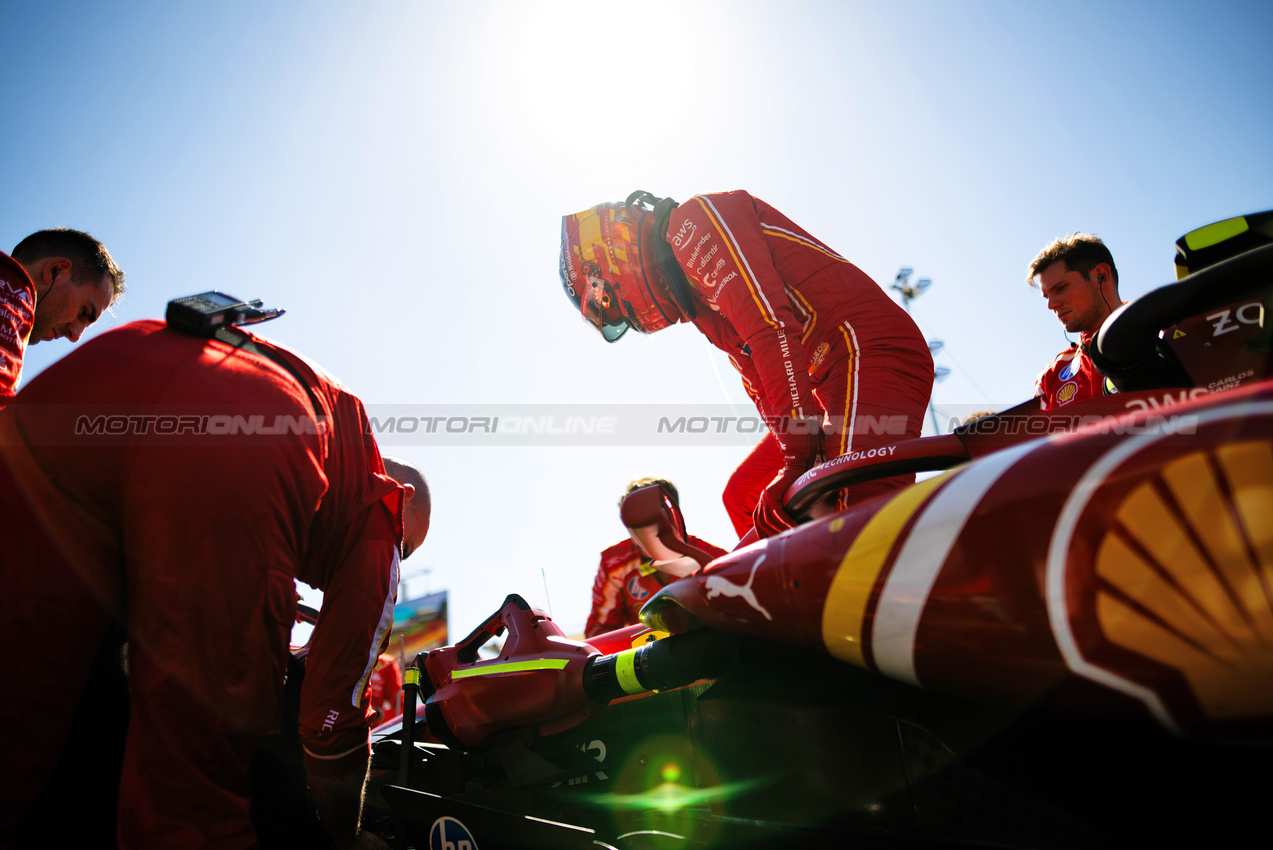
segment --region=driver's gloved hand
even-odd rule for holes
[[[804,473],[822,460],[822,417],[793,416],[778,421],[775,433],[783,449],[784,459],[784,468],[765,488],[753,513],[753,521],[759,537],[768,537],[795,526],[799,522],[784,509],[784,496],[788,488]]]

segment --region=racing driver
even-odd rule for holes
[[[309,783],[320,816],[337,848],[384,845],[358,826],[369,755],[367,680],[388,639],[400,557],[410,554],[428,532],[428,498],[388,477],[359,400],[325,372],[288,349],[232,328],[211,339],[185,335],[154,321],[142,321],[100,335],[41,373],[0,415],[0,525],[6,569],[0,572],[0,679],[10,685],[0,707],[0,847],[5,844],[51,772],[95,650],[112,618],[122,618],[127,630],[130,715],[119,791],[117,836],[121,847],[250,847],[257,843],[250,823],[248,765],[257,739],[278,727],[291,624],[296,612],[295,578],[324,591],[324,603],[311,640],[299,720]]]
[[[754,525],[759,536],[769,536],[795,524],[783,506],[783,493],[804,472],[822,460],[919,436],[933,381],[933,365],[927,344],[910,317],[866,274],[763,201],[742,190],[695,196],[683,204],[636,191],[624,203],[605,203],[563,218],[559,265],[563,288],[585,319],[613,343],[629,328],[651,334],[679,322],[691,322],[730,357],[754,403],[771,428],[731,477],[722,498],[740,537]],[[914,476],[899,476],[852,487],[847,496],[855,502],[909,484]]]

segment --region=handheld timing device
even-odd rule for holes
[[[185,333],[203,337],[211,337],[222,327],[257,323],[273,319],[283,314],[285,310],[277,308],[264,308],[261,300],[245,301],[218,291],[211,291],[175,299],[168,303],[165,318],[170,327]]]

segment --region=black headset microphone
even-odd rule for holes
[[[1107,316],[1113,312],[1113,308],[1109,304],[1104,292],[1103,286],[1108,276],[1102,273],[1098,273],[1097,278],[1098,290],[1107,309]],[[1072,346],[1079,344],[1069,338],[1068,331],[1063,324],[1063,335],[1067,343]]]
[[[37,294],[35,309],[38,309],[40,302],[49,294],[56,283],[59,270],[56,268],[51,268],[51,273],[52,279],[49,286],[42,295]]]
[[[1104,292],[1103,286],[1107,278],[1105,274],[1098,274],[1098,289],[1107,308],[1107,316],[1114,311],[1113,309],[1109,304]]]

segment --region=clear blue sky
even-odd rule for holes
[[[680,199],[699,192],[744,188],[772,203],[884,284],[905,264],[936,282],[914,309],[923,331],[947,343],[937,360],[953,372],[934,392],[939,411],[1005,407],[1029,397],[1034,376],[1067,341],[1023,276],[1027,263],[1050,238],[1079,229],[1101,234],[1115,254],[1125,298],[1172,280],[1173,241],[1189,228],[1273,206],[1272,4],[1265,2],[645,2],[374,2],[5,3],[0,13],[7,44],[0,85],[7,127],[0,145],[0,248],[8,249],[35,228],[64,225],[88,230],[106,243],[129,276],[129,296],[96,330],[161,313],[168,298],[213,288],[287,307],[289,315],[261,331],[302,350],[374,405],[732,404],[744,412],[749,404],[731,367],[689,326],[608,346],[570,310],[555,273],[560,216],[641,188]],[[623,537],[614,501],[629,478],[657,473],[680,485],[691,531],[727,546],[734,541],[718,492],[747,446],[602,446],[584,437],[567,446],[442,446],[423,439],[386,450],[417,462],[431,479],[437,509],[431,539],[403,568],[431,571],[410,581],[410,595],[449,588],[453,636],[464,634],[513,590],[544,606],[569,633],[582,629],[598,550]],[[26,379],[70,349],[58,341],[30,349]]]

